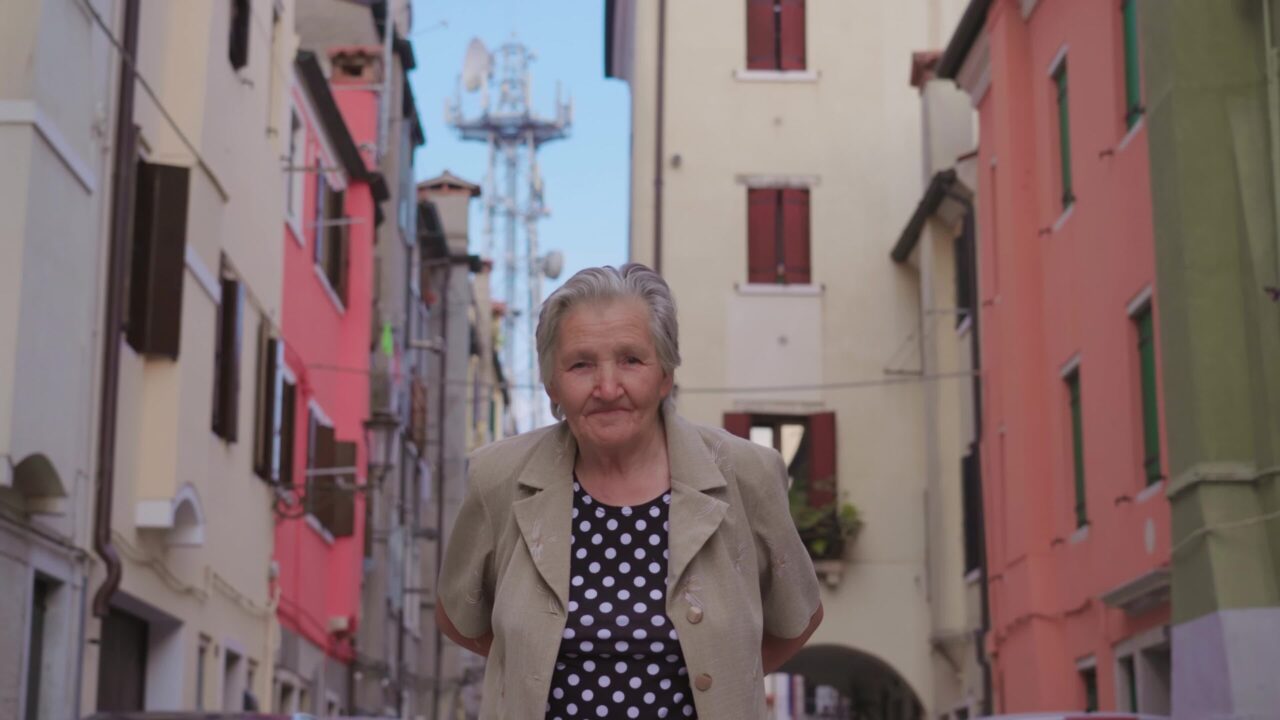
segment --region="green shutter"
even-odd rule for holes
[[[1068,79],[1066,59],[1054,74],[1054,78],[1057,88],[1059,145],[1063,209],[1069,207],[1074,201],[1072,178],[1070,143]]]
[[[1081,396],[1079,371],[1077,370],[1067,377],[1072,430],[1073,470],[1074,474],[1075,508],[1077,527],[1082,527],[1088,524],[1086,505],[1083,440]]]
[[[1162,479],[1158,405],[1156,379],[1156,367],[1152,312],[1148,306],[1135,320],[1137,327],[1140,364],[1144,441],[1144,468],[1148,485],[1152,484]]]
[[[1137,0],[1123,0],[1122,6],[1124,33],[1124,47],[1126,94],[1126,121],[1129,128],[1134,126],[1143,113],[1141,102],[1140,65],[1138,50]]]

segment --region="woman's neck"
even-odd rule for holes
[[[659,421],[653,431],[629,445],[615,448],[601,448],[579,444],[575,471],[579,481],[588,492],[599,501],[612,505],[635,505],[649,500],[670,488],[670,477],[664,426]]]

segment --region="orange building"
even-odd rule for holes
[[[996,711],[1111,709],[1163,713],[1170,711],[1169,587],[1170,513],[1165,494],[1167,460],[1160,395],[1151,192],[1135,0],[972,0],[939,63],[938,76],[953,79],[968,92],[979,114],[977,215],[983,405],[982,458],[991,627],[985,644],[992,661]]]

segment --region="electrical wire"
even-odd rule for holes
[[[890,377],[855,381],[810,384],[767,386],[690,387],[677,385],[675,390],[680,394],[736,394],[790,392],[855,389],[921,383],[942,380],[979,377],[980,373],[975,371],[955,371],[942,373]],[[365,368],[327,364],[306,364],[308,370],[370,375],[385,374],[385,370],[376,372]],[[541,385],[518,384],[506,384],[499,386],[511,390],[527,390],[541,388]],[[466,380],[449,380],[444,385],[472,387],[473,383]]]
[[[121,62],[128,65],[131,69],[133,78],[143,89],[173,131],[195,158],[198,165],[204,171],[224,202],[229,200],[229,195],[200,152],[184,132],[167,108],[163,104],[154,90],[139,71],[134,58],[125,51],[121,42],[113,33],[101,16],[88,0],[81,0],[82,5],[92,17],[94,21],[117,51],[121,58]]]

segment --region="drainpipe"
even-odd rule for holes
[[[443,562],[445,537],[444,526],[444,514],[446,479],[445,474],[446,436],[445,419],[449,353],[458,350],[449,345],[449,300],[451,289],[453,265],[457,260],[451,253],[444,264],[444,280],[441,301],[441,336],[444,340],[442,350],[437,356],[439,360],[439,381],[437,425],[437,462],[435,499],[437,514],[436,520],[435,567],[438,572]],[[441,683],[442,635],[439,624],[435,623],[433,637],[433,696],[432,719],[439,720]]]
[[[1268,96],[1271,169],[1273,204],[1273,236],[1275,240],[1276,287],[1280,287],[1280,79],[1277,67],[1277,60],[1280,53],[1276,46],[1272,14],[1272,0],[1262,0],[1265,49],[1265,62]]]
[[[124,321],[124,312],[122,292],[128,257],[128,235],[131,217],[136,148],[136,133],[133,120],[136,69],[133,62],[137,52],[140,5],[139,0],[124,0],[123,30],[112,178],[111,213],[104,315],[102,378],[97,456],[97,487],[95,493],[93,543],[95,552],[104,560],[106,578],[93,597],[94,617],[105,618],[110,610],[110,602],[122,579],[122,565],[111,539],[120,354],[120,337]]]
[[[991,630],[986,540],[985,501],[983,490],[981,456],[976,452],[981,445],[983,424],[981,353],[979,320],[981,303],[978,299],[977,246],[975,211],[971,198],[955,192],[953,188],[948,191],[949,197],[962,205],[965,210],[963,236],[970,247],[971,259],[968,270],[970,286],[973,290],[975,307],[970,309],[971,334],[971,362],[973,370],[975,438],[970,451],[975,453],[976,472],[978,479],[976,504],[978,516],[976,521],[982,530],[978,536],[978,553],[981,578],[980,587],[980,626],[975,632],[975,657],[982,671],[983,687],[982,716],[992,715],[994,706],[992,672],[985,650],[985,640]]]
[[[658,32],[655,127],[654,210],[654,271],[662,274],[663,224],[663,188],[665,75],[666,16],[667,0],[658,0]]]

